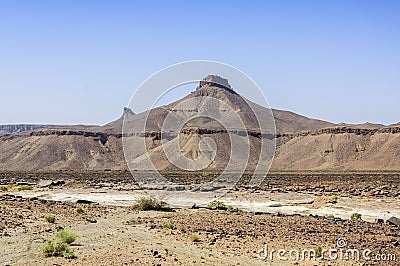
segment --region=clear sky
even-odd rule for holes
[[[28,123],[75,124],[104,124],[121,116],[123,106],[127,106],[134,91],[148,76],[169,65],[188,60],[212,60],[227,63],[247,73],[261,88],[267,97],[271,107],[288,110],[311,117],[336,122],[361,123],[368,121],[388,124],[400,122],[400,1],[377,0],[293,1],[85,1],[5,1],[0,1],[0,124]]]

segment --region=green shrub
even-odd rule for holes
[[[68,259],[76,257],[74,255],[74,250],[66,243],[59,241],[57,241],[55,245],[55,255],[53,256],[61,256]]]
[[[168,222],[168,223],[164,225],[164,228],[170,229],[174,229],[174,223],[171,221]]]
[[[46,243],[39,247],[39,250],[43,253],[45,257],[53,257],[51,256],[58,257],[63,257],[68,259],[75,258],[74,251],[67,243],[60,241],[56,241],[55,243],[51,240],[47,240]]]
[[[76,211],[80,214],[84,214],[85,212],[85,210],[79,207],[79,208],[76,209]]]
[[[77,236],[76,234],[68,230],[64,229],[58,231],[56,235],[57,238],[63,243],[70,244],[74,242],[76,240]]]
[[[186,228],[184,226],[180,226],[179,230],[182,232],[186,232]]]
[[[51,223],[55,223],[56,219],[54,216],[46,216],[45,218],[47,222]]]
[[[362,220],[362,214],[358,213],[353,213],[351,216],[351,220]]]
[[[135,223],[138,221],[134,218],[132,218],[127,222],[131,223]]]
[[[47,240],[46,243],[40,246],[39,249],[44,255],[45,257],[49,257],[54,256],[55,252],[55,247],[52,240]]]
[[[34,188],[32,186],[28,185],[23,185],[18,187],[18,191],[28,190],[32,190]]]
[[[337,203],[338,201],[338,197],[336,196],[332,196],[329,202],[332,203]]]
[[[223,202],[215,200],[213,201],[207,205],[208,208],[213,209],[221,210],[225,210],[227,209],[226,205]]]
[[[4,185],[0,186],[0,192],[4,192],[8,190],[13,188],[15,185],[12,183],[7,184],[9,185]]]
[[[165,205],[167,204],[164,202],[160,202],[153,198],[141,198],[133,205],[133,209],[141,211],[145,211],[154,210],[158,211],[162,210],[166,210]]]

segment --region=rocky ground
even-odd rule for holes
[[[270,172],[260,186],[258,190],[268,192],[298,192],[318,195],[361,196],[379,198],[400,198],[400,173],[396,172]],[[93,172],[88,171],[80,172],[65,171],[49,172],[26,173],[20,172],[0,172],[0,184],[16,183],[21,182],[30,182],[37,183],[41,180],[63,181],[59,185],[67,183],[68,187],[84,187],[101,188],[105,187],[120,190],[135,190],[139,189],[137,182],[133,179],[131,173],[127,171],[111,171]],[[215,172],[198,173],[172,172],[164,172],[163,175],[167,180],[179,185],[191,185],[202,184],[211,181],[219,174]],[[247,185],[252,176],[246,173],[234,188],[235,191],[247,190]],[[148,175],[148,172],[144,172],[137,175]]]
[[[19,186],[15,185],[0,194],[0,265],[399,265],[400,253],[400,227],[383,221],[373,222],[317,216],[284,215],[280,213],[268,214],[257,214],[235,209],[212,210],[203,208],[193,209],[176,209],[172,211],[138,211],[129,206],[106,206],[94,204],[50,201],[39,198],[24,198],[11,195],[20,187],[35,182],[34,191],[41,178],[50,179],[50,174],[46,176],[32,176],[22,181]],[[300,186],[307,188],[305,192],[320,193],[330,198],[330,191],[321,191],[317,188],[322,186],[335,190],[334,194],[347,193],[368,187],[373,191],[388,191],[388,193],[362,194],[366,198],[382,197],[386,200],[393,198],[399,187],[398,177],[391,173],[392,177],[385,186],[383,178],[367,176],[363,182],[350,182],[351,178],[343,176],[341,182],[334,182],[339,176],[322,177],[317,175],[314,182],[302,175],[292,178],[271,179],[264,192],[274,194],[276,190],[290,190]],[[70,187],[109,187],[116,190],[135,189],[136,185],[127,179],[118,178],[119,173],[98,173],[108,177],[99,182],[89,178],[87,182],[80,182],[68,175],[62,176],[51,174],[55,181],[45,185],[63,189]],[[55,239],[55,234],[63,228],[73,231],[79,236],[71,246],[75,251],[76,258],[44,257],[38,248],[49,239]],[[338,248],[337,239],[342,239],[343,250],[356,249],[362,252],[368,248],[373,252],[368,256],[371,260],[362,259],[357,260],[332,259],[326,254],[323,260],[301,259],[301,250],[310,249],[320,254],[324,249]],[[290,250],[295,249],[300,252],[300,259],[296,261],[286,253],[287,261],[279,260],[276,252],[280,249]],[[259,255],[263,256],[265,244],[267,244],[267,255],[274,248],[273,258],[260,259]],[[2,177],[2,184],[15,181],[17,174]],[[55,223],[45,220],[49,216],[55,216]],[[386,260],[380,260],[376,255],[384,255]],[[239,184],[238,191],[246,188]]]

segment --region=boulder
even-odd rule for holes
[[[55,180],[57,181],[49,180],[40,180],[37,185],[39,186],[37,187],[42,187],[57,186],[65,184],[65,181],[63,180]]]

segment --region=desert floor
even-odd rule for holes
[[[400,227],[385,222],[390,216],[399,216],[400,194],[400,179],[396,173],[363,174],[365,178],[358,174],[277,174],[252,193],[246,195],[246,185],[240,184],[234,187],[231,192],[218,199],[233,208],[221,210],[207,208],[207,204],[198,204],[192,208],[187,199],[199,195],[177,191],[169,191],[173,195],[177,195],[172,201],[173,209],[166,211],[137,211],[132,208],[135,200],[147,194],[129,179],[119,178],[117,173],[105,173],[101,181],[79,174],[65,173],[61,175],[54,173],[40,174],[2,173],[1,184],[14,183],[9,189],[0,193],[0,264],[5,265],[400,265]],[[78,239],[71,245],[77,258],[44,257],[38,248],[49,239],[55,239],[56,232],[63,228],[76,232]],[[301,252],[306,249],[317,250],[339,249],[338,243],[344,253],[350,249],[362,252],[368,249],[372,252],[366,260],[360,254],[360,260],[331,258],[326,253],[324,259],[302,259]],[[279,249],[286,249],[285,260],[281,260],[276,256]],[[273,259],[262,257],[267,243],[267,254],[274,249]],[[350,220],[351,213],[362,213],[362,220]],[[295,255],[289,256],[289,250],[298,250],[301,259],[295,261]],[[25,184],[30,184],[33,190],[18,190]],[[57,219],[53,223],[46,221],[45,216],[53,216]],[[151,193],[160,193],[156,189],[152,188]],[[197,181],[189,180],[188,185]],[[183,195],[186,199],[178,202]],[[53,184],[45,185],[53,179]]]

